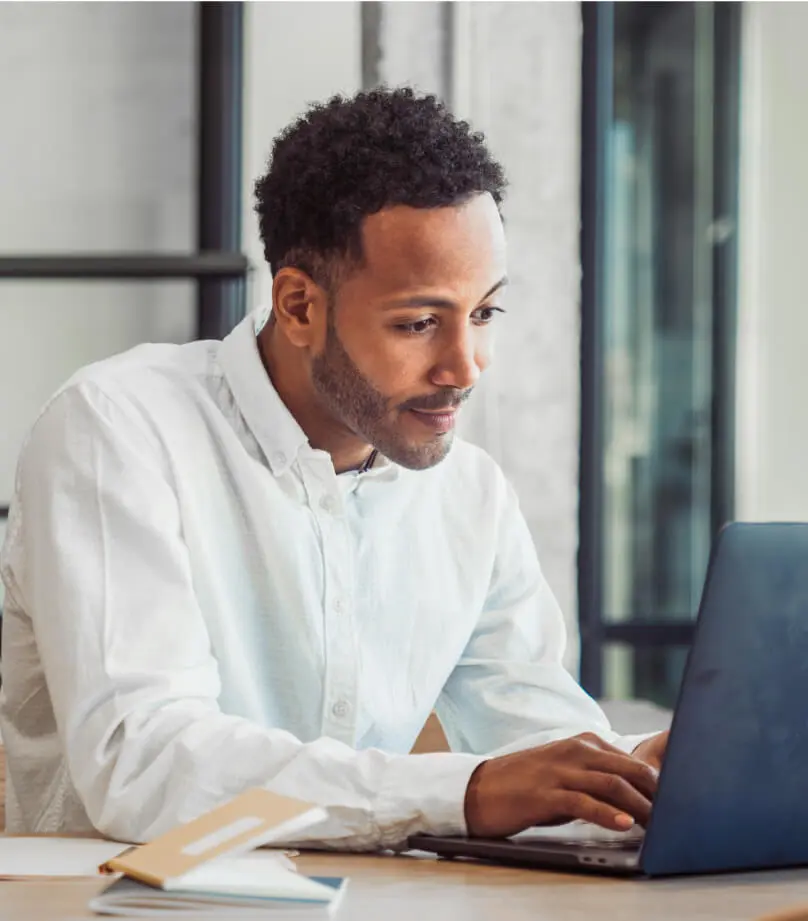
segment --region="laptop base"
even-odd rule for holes
[[[414,835],[408,840],[408,847],[433,853],[448,859],[465,858],[516,866],[559,871],[592,872],[600,875],[635,876],[641,873],[639,866],[639,842],[597,842],[589,843],[541,838],[531,839],[523,835],[517,840]]]

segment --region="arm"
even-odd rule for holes
[[[178,505],[161,445],[140,417],[123,399],[111,400],[91,384],[79,384],[57,396],[35,426],[20,463],[17,485],[22,531],[9,561],[14,574],[14,592],[31,618],[70,775],[92,823],[105,834],[122,840],[145,841],[257,784],[330,807],[328,821],[312,831],[306,842],[360,849],[395,845],[415,831],[454,833],[464,830],[463,795],[469,776],[480,760],[467,755],[392,756],[375,750],[359,752],[325,737],[305,745],[288,732],[261,726],[219,711],[219,672],[194,592]],[[444,796],[430,794],[433,780]]]
[[[599,706],[583,690],[561,664],[567,638],[562,613],[541,571],[531,537],[512,488],[502,480],[501,487],[503,494],[502,511],[497,529],[497,553],[489,592],[482,615],[461,659],[445,687],[436,708],[453,750],[481,753],[515,751],[590,731],[625,751],[630,753],[646,736],[617,736]]]
[[[453,748],[492,755],[474,771],[465,797],[468,833],[487,836],[509,835],[528,827],[583,819],[619,831],[647,821],[656,784],[656,771],[630,754],[645,737],[620,737],[611,730],[603,712],[562,667],[565,635],[561,612],[540,570],[531,539],[512,490],[502,482],[504,497],[498,529],[497,553],[488,598],[475,630],[436,707]]]

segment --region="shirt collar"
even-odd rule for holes
[[[306,435],[277,392],[263,364],[256,337],[269,318],[270,310],[266,307],[259,307],[240,322],[219,346],[218,360],[239,409],[265,455],[273,475],[279,476],[285,473],[303,448],[310,448]],[[395,480],[399,474],[399,466],[379,453],[371,469],[355,477],[354,488],[362,482]]]
[[[221,343],[218,353],[219,363],[241,413],[264,453],[272,473],[276,476],[282,475],[294,461],[301,448],[308,445],[307,437],[276,391],[262,362],[256,337],[269,315],[268,308],[260,308],[247,315]]]

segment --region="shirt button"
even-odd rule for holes
[[[286,462],[286,455],[282,452],[275,452],[273,455],[273,464],[278,467],[283,466]]]
[[[326,493],[320,500],[320,507],[327,513],[332,514],[336,508],[336,501],[332,495]]]
[[[334,610],[338,613],[342,613],[345,608],[345,604],[342,599],[337,599],[334,603]]]
[[[332,713],[336,718],[341,719],[345,718],[349,711],[349,705],[345,700],[341,700],[334,703],[332,707]]]

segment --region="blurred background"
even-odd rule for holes
[[[38,3],[0,2],[0,110],[0,508],[11,499],[17,453],[43,401],[79,366],[143,342],[220,337],[271,292],[252,213],[251,184],[263,169],[273,137],[310,102],[384,83],[433,91],[485,133],[511,178],[506,213],[512,284],[496,362],[465,413],[464,435],[492,452],[516,486],[546,572],[568,618],[569,666],[596,697],[674,703],[714,533],[729,519],[808,519],[808,417],[799,394],[808,381],[808,316],[803,297],[807,203],[808,3],[454,2]]]

